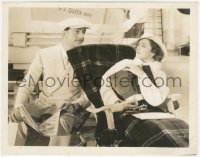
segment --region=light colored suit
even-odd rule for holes
[[[53,114],[58,111],[63,103],[68,102],[75,102],[80,104],[84,109],[90,104],[88,99],[81,88],[78,80],[73,78],[74,76],[74,72],[72,67],[65,52],[60,43],[59,45],[53,46],[48,48],[42,49],[38,52],[31,65],[24,79],[24,82],[20,84],[16,99],[15,106],[16,107],[20,106],[20,104],[24,104],[30,114],[34,117],[39,118],[42,114],[47,113]],[[15,141],[10,142],[15,145],[24,145],[27,133],[27,129],[26,129],[24,124],[22,122],[18,124],[18,129]],[[42,75],[43,80],[42,87],[42,91],[39,96],[37,100],[28,104],[27,103],[28,98],[33,91],[37,82]],[[67,121],[67,120],[64,114],[60,119],[60,122],[64,129],[66,133],[64,134],[70,134],[70,130],[72,129],[71,123]]]
[[[62,49],[61,44],[55,46],[43,49],[40,50],[37,54],[31,65],[27,74],[25,77],[25,81],[20,85],[18,92],[16,99],[15,106],[18,106],[19,104],[23,104],[26,106],[29,95],[33,92],[35,85],[39,79],[41,75],[43,79],[42,86],[42,91],[39,96],[39,99],[29,105],[30,110],[32,115],[37,117],[41,115],[41,114],[45,112],[53,114],[64,102],[71,102],[76,101],[85,108],[88,104],[88,100],[87,98],[81,89],[80,85],[78,82],[78,80],[73,78],[74,74],[73,68],[67,58],[63,58]]]

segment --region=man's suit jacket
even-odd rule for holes
[[[40,50],[37,54],[29,68],[29,69],[24,79],[24,81],[20,86],[17,95],[15,105],[16,106],[23,103],[26,107],[29,95],[34,91],[35,85],[41,76],[43,77],[42,86],[42,91],[39,96],[39,99],[31,103],[28,108],[32,115],[37,117],[43,113],[47,112],[52,114],[57,111],[64,102],[77,102],[84,107],[88,105],[88,100],[87,98],[81,89],[81,87],[77,79],[73,79],[74,75],[73,69],[70,63],[67,59],[64,59],[61,50],[61,44],[54,46]]]

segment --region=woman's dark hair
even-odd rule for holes
[[[163,60],[164,54],[162,50],[159,45],[152,40],[147,38],[144,39],[148,39],[152,48],[152,50],[151,50],[155,55],[154,54],[153,59],[157,60],[157,61],[161,62],[162,58]]]
[[[147,39],[150,41],[151,48],[152,46],[152,51],[155,55],[153,57],[154,59],[160,62],[163,58],[164,54],[162,50],[159,45],[152,40],[151,39]]]

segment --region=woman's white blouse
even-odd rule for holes
[[[105,105],[111,104],[115,103],[119,99],[112,89],[112,88],[109,81],[107,81],[108,77],[125,68],[128,66],[131,67],[131,65],[135,64],[140,66],[145,65],[149,65],[153,74],[157,87],[153,84],[146,74],[145,74],[140,78],[138,78],[138,82],[140,87],[141,93],[146,101],[151,105],[153,106],[157,106],[163,103],[165,100],[169,92],[169,88],[165,85],[167,85],[166,80],[166,76],[165,72],[161,70],[161,63],[157,61],[155,61],[147,63],[142,62],[140,59],[136,58],[134,60],[126,59],[123,60],[117,63],[113,66],[104,74],[102,78],[102,82],[100,92],[103,101]]]

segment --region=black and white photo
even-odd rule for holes
[[[42,150],[43,154],[79,154],[82,149],[84,154],[123,154],[132,155],[136,154],[147,155],[157,154],[174,155],[188,155],[197,153],[197,58],[198,54],[197,3],[193,2],[187,3],[149,3],[130,2],[126,3],[73,3],[65,2],[59,3],[3,3],[3,57],[2,72],[3,88],[2,123],[4,127],[3,132],[3,150],[5,154],[39,154]],[[19,148],[23,152],[18,152]]]

